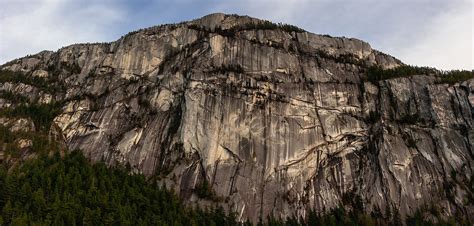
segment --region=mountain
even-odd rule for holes
[[[3,139],[0,160],[11,167],[35,155],[32,149],[40,144],[55,142],[58,150],[81,150],[87,158],[95,162],[103,161],[108,165],[122,165],[172,188],[190,205],[208,206],[217,203],[236,213],[239,220],[249,219],[254,222],[268,215],[279,217],[304,216],[310,208],[322,213],[338,206],[361,209],[368,213],[398,213],[403,218],[422,208],[429,219],[450,217],[469,218],[473,217],[474,79],[472,72],[442,72],[434,69],[408,66],[391,56],[372,49],[368,43],[356,39],[313,34],[291,25],[273,23],[245,16],[218,14],[187,22],[158,26],[132,32],[111,43],[77,44],[62,48],[55,52],[45,51],[9,62],[1,66],[0,98],[2,134],[15,134],[15,139]]]

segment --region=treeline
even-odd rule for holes
[[[2,90],[4,91],[0,91],[0,99],[4,99],[10,101],[12,102],[10,103],[26,103],[30,101],[26,96],[23,96],[19,94],[14,93],[10,91],[8,91]]]
[[[15,72],[8,70],[0,70],[0,83],[12,82],[13,83],[21,83],[26,84],[42,89],[46,89],[50,87],[50,84],[48,80],[42,77],[28,76],[23,73],[19,72]]]
[[[4,83],[8,82],[15,83],[21,83],[33,86],[39,89],[51,94],[65,90],[64,86],[59,80],[56,76],[51,76],[46,78],[29,75],[21,72],[16,72],[8,70],[0,70],[0,83]],[[57,71],[58,69],[54,69]],[[76,70],[77,73],[77,69]]]
[[[428,67],[422,67],[407,65],[402,65],[397,67],[389,69],[383,69],[382,67],[378,66],[373,66],[368,68],[367,75],[367,79],[372,82],[389,79],[393,78],[404,77],[415,75],[424,75],[437,74],[438,72],[439,71],[434,68]]]
[[[16,142],[22,139],[27,140],[32,142],[29,148],[35,152],[58,151],[59,147],[56,141],[50,140],[48,136],[45,132],[41,133],[36,131],[34,132],[12,132],[4,126],[0,125],[0,151],[11,158],[19,160],[22,156],[24,152],[20,148]],[[4,162],[5,166],[6,168],[7,163],[8,162]],[[10,162],[8,165],[12,166]],[[0,166],[2,163],[0,160]]]
[[[458,82],[463,81],[474,78],[474,71],[460,70],[451,70],[453,71],[448,71],[442,72],[440,76],[439,77],[439,81],[436,82],[440,83],[444,83],[453,84]]]
[[[39,155],[36,159],[29,161],[9,172],[4,168],[0,168],[0,204],[1,210],[0,225],[236,225],[237,222],[233,214],[226,214],[222,208],[198,209],[186,208],[173,191],[161,187],[155,183],[149,183],[143,175],[130,175],[126,169],[120,168],[108,168],[102,163],[90,165],[80,151],[74,151],[61,158],[58,152],[51,156],[44,154]]]
[[[50,127],[53,120],[61,111],[64,101],[53,101],[50,103],[38,103],[37,100],[31,100],[27,97],[10,91],[0,91],[0,98],[11,101],[14,105],[10,107],[0,109],[0,117],[17,118],[30,118],[33,122],[37,131],[47,131]],[[62,89],[55,84],[56,80],[49,78],[36,77],[19,72],[15,72],[7,70],[0,70],[0,83],[10,82],[15,83],[21,83],[30,85],[46,91],[50,93],[53,93]]]
[[[265,21],[261,21],[254,23],[250,22],[250,23],[243,24],[245,25],[235,27],[235,29],[240,30],[282,30],[286,32],[305,32],[305,30],[296,26],[288,24],[282,23],[274,23],[270,21],[264,20]]]
[[[18,117],[23,118],[29,118],[33,121],[36,130],[41,131],[47,131],[50,127],[53,120],[61,111],[63,103],[61,102],[52,102],[48,104],[40,104],[36,103],[28,104],[22,103],[14,107],[10,108],[4,108],[0,109],[0,116],[12,118]]]
[[[0,225],[252,225],[248,222],[238,222],[234,214],[225,212],[222,208],[216,207],[204,209],[186,207],[174,192],[158,185],[155,181],[148,181],[143,175],[130,173],[126,168],[116,167],[109,168],[103,163],[90,164],[79,150],[69,153],[65,153],[63,157],[58,152],[47,154],[43,151],[34,159],[29,160],[19,166],[8,171],[4,166],[0,167]],[[335,208],[322,216],[311,210],[306,218],[291,217],[286,219],[279,219],[270,216],[260,221],[257,225],[328,225],[332,226],[341,225],[401,225],[401,220],[398,213],[388,211],[381,213],[377,208],[369,215],[362,211],[362,200],[354,196],[345,196],[343,201],[352,205],[361,205],[346,213],[343,207]],[[418,213],[406,220],[407,225],[436,225],[424,220],[422,213]],[[457,222],[452,219],[448,221],[441,221],[438,225],[469,225],[468,222]]]
[[[379,66],[373,66],[368,68],[367,73],[367,80],[372,82],[376,82],[382,80],[390,79],[394,78],[405,77],[416,75],[433,75],[437,77],[436,83],[445,83],[452,84],[474,78],[474,71],[460,70],[442,71],[434,68],[428,67],[422,67],[407,65],[402,65],[397,67],[389,69],[384,69]]]
[[[280,30],[291,33],[292,32],[305,32],[305,30],[293,25],[286,24],[282,23],[275,23],[264,20],[266,21],[252,22],[246,23],[241,25],[237,25],[227,29],[224,29],[220,27],[216,27],[212,30],[196,24],[192,24],[188,25],[188,28],[201,31],[210,32],[214,32],[227,37],[234,37],[238,32],[248,30]]]

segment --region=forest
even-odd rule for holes
[[[5,167],[0,168],[0,206],[2,210],[0,220],[0,225],[236,225],[237,222],[233,214],[226,214],[222,208],[216,207],[205,209],[186,208],[173,191],[149,182],[143,175],[131,174],[124,168],[117,167],[107,168],[104,163],[90,164],[80,151],[74,151],[62,157],[58,151],[51,155],[41,154],[35,158],[8,172]]]
[[[159,185],[156,181],[150,181],[141,174],[133,174],[125,167],[108,167],[102,162],[91,164],[79,150],[61,154],[57,152],[42,152],[32,159],[26,161],[22,164],[9,170],[3,164],[0,168],[0,225],[251,225],[251,222],[238,222],[235,214],[229,213],[217,205],[205,208],[195,208],[186,206],[173,190]],[[323,216],[311,210],[306,218],[291,217],[287,219],[280,219],[269,216],[261,220],[259,225],[400,225],[402,221],[396,211],[382,213],[375,211],[369,215],[362,212],[361,208],[354,208],[348,212],[341,207],[329,211]],[[413,216],[406,219],[407,225],[435,225],[423,220],[422,212],[418,212]],[[354,196],[345,196],[343,202],[355,206],[362,205],[361,200]],[[450,225],[467,224],[450,219],[449,221],[441,222],[437,225]]]
[[[378,66],[373,66],[368,68],[367,73],[367,80],[371,82],[377,82],[377,81],[395,78],[412,76],[413,75],[434,75],[436,79],[435,83],[442,84],[442,83],[453,84],[474,78],[474,71],[460,70],[456,70],[444,71],[429,67],[423,67],[407,65],[404,65],[389,69],[384,69]]]

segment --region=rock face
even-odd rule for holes
[[[207,203],[206,199],[198,196],[195,191],[206,181],[214,192],[214,201],[237,213],[238,218],[255,220],[270,214],[277,216],[304,215],[309,208],[324,211],[343,203],[343,197],[360,197],[367,212],[377,209],[398,210],[402,217],[423,206],[434,205],[440,207],[442,216],[460,215],[473,216],[472,201],[465,201],[472,197],[473,149],[474,79],[453,85],[435,83],[436,77],[423,75],[372,82],[365,81],[366,67],[374,65],[389,69],[403,64],[399,60],[372,49],[368,43],[356,39],[328,37],[299,31],[259,28],[235,29],[259,21],[249,17],[219,14],[212,14],[193,21],[150,28],[131,33],[112,43],[70,45],[55,52],[44,52],[4,64],[2,69],[24,72],[32,76],[44,78],[55,76],[67,87],[63,92],[50,93],[24,84],[2,83],[0,89],[48,102],[65,101],[61,114],[53,119],[69,149],[80,149],[93,161],[103,160],[110,164],[128,164],[135,170],[173,187],[189,203]]]

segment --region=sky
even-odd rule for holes
[[[55,50],[74,43],[114,41],[130,31],[165,23],[171,23],[195,19],[214,12],[233,13],[295,25],[313,33],[357,38],[369,42],[373,48],[394,56],[407,64],[434,67],[445,70],[458,69],[474,70],[473,46],[474,40],[473,25],[474,0],[299,0],[133,0],[0,0],[0,64],[30,54],[34,54],[43,50]]]

